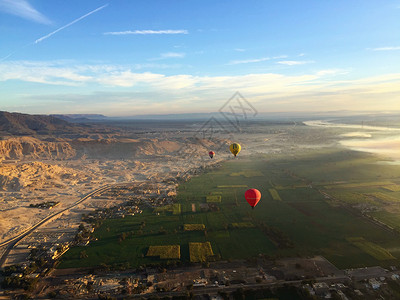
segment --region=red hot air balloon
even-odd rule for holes
[[[215,153],[214,151],[210,151],[209,154],[210,158],[214,158],[212,157],[216,154]]]
[[[254,208],[257,204],[261,198],[261,194],[259,190],[255,189],[248,189],[245,193],[245,198],[251,207]]]

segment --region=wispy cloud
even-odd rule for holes
[[[246,50],[247,49],[239,48],[235,48],[234,50],[238,52],[245,52]]]
[[[286,61],[279,61],[276,63],[280,64],[292,66],[295,65],[302,65],[307,64],[314,63],[314,61],[296,61],[288,60]]]
[[[105,32],[104,35],[153,35],[172,34],[187,34],[189,33],[188,30],[182,30],[184,29],[180,30],[139,30],[129,31],[109,32]]]
[[[150,61],[154,61],[166,59],[173,58],[184,58],[186,55],[186,53],[180,52],[166,52],[168,53],[163,53],[158,57],[147,59]]]
[[[78,22],[94,13],[95,13],[101,10],[107,6],[109,5],[107,4],[106,4],[78,18],[71,22],[44,36],[36,40],[35,41],[34,43],[36,44],[50,37],[60,31]]]
[[[372,48],[369,50],[376,51],[393,51],[400,50],[400,46],[392,46],[388,47],[384,47]]]
[[[51,21],[45,16],[39,12],[34,8],[25,0],[0,0],[0,11],[10,14],[32,21],[43,24],[51,24]]]
[[[280,55],[278,56],[274,56],[273,59],[281,59],[289,57],[286,55]]]
[[[348,70],[338,69],[324,69],[326,70],[321,70],[316,73],[318,76],[335,75],[344,75],[349,73],[349,71]]]
[[[253,59],[239,60],[235,60],[228,63],[228,65],[234,65],[241,64],[254,63],[266,61],[271,59],[268,57],[264,57],[262,58]]]
[[[161,56],[163,58],[181,58],[185,57],[185,53],[169,52],[167,53],[162,53]]]

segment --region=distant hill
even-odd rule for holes
[[[18,113],[11,113],[3,111],[0,111],[0,130],[3,134],[20,135],[30,135],[39,134],[60,133],[68,131],[72,132],[76,131],[76,125],[70,123],[57,117],[44,115],[33,115]]]
[[[107,117],[101,114],[53,114],[49,116],[51,116],[67,121],[73,123],[82,123],[94,121],[99,121],[107,119]]]

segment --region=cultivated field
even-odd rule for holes
[[[147,256],[152,257],[158,257],[161,259],[179,259],[180,257],[180,246],[178,245],[168,245],[164,246],[150,246],[148,252],[147,251]]]
[[[185,263],[193,261],[191,243],[201,243],[212,249],[212,259],[245,259],[264,254],[270,257],[282,257],[322,255],[340,268],[380,265],[386,267],[392,265],[400,266],[400,234],[377,225],[361,213],[361,209],[366,209],[382,222],[389,220],[392,226],[400,228],[400,218],[385,211],[387,205],[397,208],[400,193],[395,188],[387,189],[399,184],[400,166],[376,164],[378,158],[370,154],[340,149],[324,149],[310,151],[289,157],[277,154],[242,157],[225,163],[218,169],[193,178],[179,187],[176,205],[154,210],[146,209],[142,215],[128,216],[123,219],[106,220],[94,233],[98,240],[85,247],[72,248],[64,257],[59,267],[94,266],[102,264],[117,265],[128,263],[132,266],[162,263],[169,261],[146,256],[150,246],[180,245],[180,262]],[[262,194],[262,199],[253,210],[243,197],[246,188],[258,188]],[[187,225],[205,225],[205,230],[188,230]],[[208,201],[215,209],[197,209],[193,211],[193,206],[202,208]],[[119,237],[123,232],[128,233],[126,239],[120,241]],[[80,259],[83,249],[88,257]],[[206,261],[208,255],[195,261]],[[209,201],[211,196],[222,201]]]

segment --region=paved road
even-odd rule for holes
[[[115,185],[105,185],[91,192],[69,206],[63,209],[48,216],[36,224],[28,228],[16,236],[5,241],[0,244],[0,248],[6,246],[6,249],[0,259],[0,267],[2,267],[5,262],[8,255],[13,248],[18,242],[31,233],[39,227],[44,224],[48,221],[52,219],[74,207],[80,204],[84,201],[98,193],[104,191],[113,187]],[[116,184],[116,187],[121,184]]]

